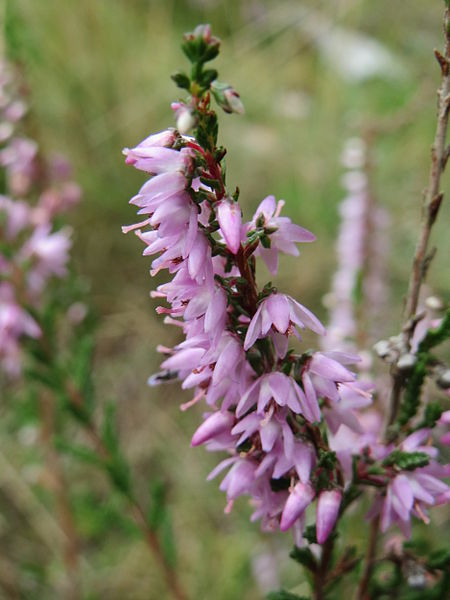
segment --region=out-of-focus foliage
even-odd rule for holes
[[[6,0],[4,30],[7,56],[21,64],[28,87],[31,108],[28,126],[46,151],[63,151],[73,163],[85,197],[73,220],[77,269],[91,282],[92,298],[99,313],[95,384],[99,398],[116,399],[121,438],[141,494],[157,510],[158,489],[148,490],[148,479],[157,478],[171,506],[172,523],[163,526],[168,554],[175,538],[180,576],[194,598],[257,600],[267,590],[293,586],[300,576],[287,561],[284,536],[262,534],[248,522],[248,507],[237,504],[231,516],[222,515],[223,496],[204,479],[214,463],[203,450],[187,448],[200,415],[179,412],[178,405],[187,398],[177,387],[147,388],[146,377],[158,367],[155,344],[173,342],[156,313],[147,291],[158,283],[147,277],[148,259],[136,259],[139,241],[121,235],[120,226],[133,220],[134,211],[126,204],[144,178],[124,166],[121,150],[173,122],[169,104],[179,92],[168,76],[183,63],[178,43],[182,32],[209,21],[225,48],[218,63],[222,80],[232,80],[246,107],[246,116],[222,116],[222,141],[229,151],[228,181],[241,187],[241,199],[249,214],[268,192],[286,200],[286,213],[316,234],[319,241],[303,249],[301,259],[284,258],[277,284],[312,307],[327,290],[335,264],[333,245],[337,227],[337,206],[342,196],[340,154],[345,140],[367,128],[375,127],[373,189],[378,201],[392,213],[392,254],[390,258],[391,314],[385,316],[386,335],[397,325],[419,219],[419,206],[429,167],[429,147],[434,134],[434,104],[439,72],[431,51],[441,41],[441,1],[410,0],[407,5],[386,0],[293,1],[134,0]],[[2,403],[0,459],[0,588],[5,598],[18,586],[26,598],[49,598],[62,577],[59,550],[62,536],[54,519],[49,477],[39,447],[36,397],[18,390],[15,408]],[[111,494],[106,479],[97,476],[96,468],[71,459],[70,451],[64,461],[72,504],[83,541],[83,592],[86,598],[164,598],[166,593],[162,577],[127,516],[124,500]],[[448,295],[450,241],[446,233],[449,214],[448,202],[443,208],[433,236],[438,249],[428,280],[435,294]],[[363,529],[356,521],[349,532],[356,544],[365,543]],[[305,583],[294,590],[300,597],[309,591]],[[444,515],[436,511],[436,527],[442,526]],[[74,449],[84,438],[74,430]]]

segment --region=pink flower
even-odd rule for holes
[[[175,102],[171,104],[171,108],[175,111],[176,124],[178,131],[182,134],[186,134],[196,125],[196,120],[191,108],[185,104],[180,102]]]
[[[294,522],[302,515],[309,504],[311,503],[315,496],[315,492],[311,485],[298,482],[291,492],[285,506],[281,516],[280,527],[280,531],[286,531],[293,526]]]
[[[326,541],[334,526],[338,515],[342,497],[341,491],[335,489],[322,491],[319,495],[316,517],[316,534],[318,543],[322,544]]]
[[[229,249],[233,254],[237,254],[241,241],[241,227],[242,223],[241,218],[241,210],[239,204],[228,199],[225,199],[220,202],[217,208],[217,216],[221,231],[224,238]]]
[[[288,336],[291,332],[291,325],[294,324],[302,329],[306,327],[318,334],[322,335],[326,332],[323,326],[314,314],[289,296],[283,294],[273,293],[261,302],[249,325],[244,343],[244,349],[248,350],[255,342],[258,339],[266,336],[272,327],[278,332]]]
[[[174,143],[176,139],[176,132],[172,129],[168,129],[155,134],[150,135],[141,142],[133,149],[124,148],[122,152],[127,158],[125,163],[133,165],[138,159],[145,157],[142,153],[151,148],[165,147],[166,148],[171,147]]]
[[[223,412],[219,411],[209,415],[196,431],[193,436],[191,442],[191,446],[198,446],[210,440],[214,437],[228,431],[230,431],[233,425],[235,418],[233,414],[229,412]]]
[[[272,372],[257,378],[242,396],[237,406],[236,415],[239,417],[243,415],[257,403],[257,413],[263,414],[266,407],[272,399],[280,406],[288,406],[293,412],[298,414],[303,412],[305,397],[301,389],[292,378],[280,372]]]
[[[277,204],[274,196],[270,195],[261,202],[257,209],[250,225],[252,229],[263,228],[266,230],[270,240],[270,248],[266,248],[260,244],[254,254],[260,256],[270,270],[274,275],[277,271],[278,265],[278,251],[295,256],[299,256],[299,252],[295,244],[301,242],[313,242],[316,238],[311,232],[291,222],[289,218],[279,216],[284,203],[281,199]]]

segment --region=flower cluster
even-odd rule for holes
[[[51,277],[63,277],[66,273],[66,265],[71,244],[70,230],[66,228],[55,230],[53,222],[56,216],[78,202],[81,189],[71,179],[70,167],[64,158],[56,157],[47,165],[38,154],[38,148],[35,142],[17,132],[18,126],[27,109],[25,102],[18,94],[16,74],[8,64],[2,63],[0,67],[0,167],[3,172],[4,187],[0,196],[0,366],[11,376],[17,376],[21,369],[20,339],[24,336],[36,338],[41,335],[40,329],[32,314],[33,310],[39,307],[48,282]]]
[[[389,245],[386,236],[389,220],[386,210],[376,203],[369,186],[367,171],[369,167],[369,150],[365,142],[360,138],[351,138],[346,142],[342,158],[343,166],[347,169],[341,182],[347,194],[338,207],[341,220],[336,246],[337,268],[332,279],[332,289],[325,299],[325,303],[330,310],[330,318],[327,330],[327,335],[322,344],[323,349],[336,348],[354,352],[366,337],[361,335],[362,329],[371,331],[386,303],[386,279],[385,274],[386,256]]]
[[[151,275],[165,268],[173,277],[151,294],[168,304],[155,309],[165,316],[165,322],[180,328],[185,338],[173,348],[158,347],[165,356],[161,371],[149,379],[151,386],[169,380],[180,380],[184,390],[193,390],[193,399],[182,406],[183,410],[203,400],[207,406],[202,423],[192,437],[192,446],[205,445],[209,451],[225,451],[230,455],[213,470],[209,479],[228,469],[219,487],[227,494],[227,512],[239,496],[248,495],[254,508],[252,519],[261,519],[264,530],[293,528],[297,545],[301,546],[307,507],[316,501],[316,541],[322,545],[327,539],[346,503],[342,502],[352,483],[381,486],[386,524],[399,521],[392,511],[405,521],[412,511],[421,516],[424,503],[433,504],[437,493],[444,494],[444,484],[435,482],[434,464],[415,452],[414,475],[406,475],[410,492],[403,512],[399,513],[394,490],[407,488],[402,472],[412,466],[407,460],[411,444],[399,448],[384,446],[360,409],[371,404],[370,385],[358,382],[352,368],[359,358],[342,350],[308,351],[298,354],[289,349],[289,337],[301,338],[300,332],[306,328],[323,337],[326,329],[309,309],[269,284],[258,290],[255,279],[256,257],[260,257],[274,275],[277,271],[279,252],[298,255],[297,243],[314,241],[314,235],[280,215],[283,204],[270,195],[261,202],[251,220],[243,223],[238,189],[232,194],[227,190],[222,162],[226,150],[217,146],[217,119],[210,105],[210,94],[220,87],[211,78],[211,70],[202,71],[205,62],[217,54],[218,40],[212,36],[204,25],[185,38],[184,51],[193,64],[192,77],[178,73],[173,79],[191,94],[184,106],[189,106],[190,127],[196,126],[194,138],[173,128],[151,135],[134,148],[124,150],[127,163],[151,176],[131,201],[145,220],[123,228],[125,232],[133,230],[146,245],[143,255],[156,255],[151,265]],[[374,465],[383,473],[383,479],[373,477]],[[351,445],[340,435],[347,431]]]

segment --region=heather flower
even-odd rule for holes
[[[296,413],[302,413],[306,400],[303,392],[294,379],[279,372],[273,372],[264,375],[254,381],[239,401],[236,412],[237,416],[241,416],[256,404],[258,413],[263,414],[264,410],[272,399],[280,406],[287,406]]]
[[[328,538],[336,522],[342,498],[342,491],[333,489],[335,490],[323,490],[319,495],[317,506],[316,523],[316,530],[317,540],[319,544],[323,544]]]
[[[272,327],[278,332],[287,335],[294,333],[295,329],[291,326],[295,325],[302,329],[306,327],[319,334],[323,335],[326,332],[319,320],[307,309],[289,296],[283,294],[275,293],[270,295],[261,302],[249,325],[245,339],[244,345],[244,349],[248,350],[258,338],[265,337]]]
[[[0,282],[0,363],[5,371],[10,375],[15,377],[20,374],[21,366],[20,347],[19,343],[22,336],[37,338],[41,335],[41,330],[39,326],[30,314],[23,309],[16,301],[12,285],[7,282]]]
[[[242,102],[238,93],[228,84],[217,81],[213,81],[211,85],[211,90],[217,102],[226,113],[231,113],[244,114],[245,110]]]
[[[277,204],[274,196],[270,195],[261,202],[256,211],[250,226],[250,231],[259,229],[264,231],[268,235],[270,242],[270,247],[259,245],[255,252],[255,256],[260,256],[272,273],[276,274],[278,267],[278,251],[295,256],[299,256],[299,252],[295,244],[301,242],[313,242],[316,238],[311,232],[297,225],[292,223],[290,219],[286,217],[280,217],[281,210],[284,205],[284,201],[280,200]]]
[[[11,72],[2,78],[8,68],[4,63],[0,67],[0,117],[8,126],[8,134],[1,139],[0,164],[5,173],[6,195],[0,196],[0,236],[2,240],[0,256],[0,361],[3,369],[10,375],[17,376],[21,370],[21,346],[24,337],[37,338],[42,334],[35,318],[30,315],[28,305],[38,310],[42,306],[49,278],[66,276],[71,242],[69,229],[55,230],[52,221],[55,215],[77,202],[80,196],[80,188],[70,179],[70,170],[66,168],[52,178],[52,166],[38,156],[38,145],[33,141],[16,133],[19,121],[26,112],[26,105],[18,98],[14,98],[14,90],[5,89],[15,83]],[[37,203],[31,203],[25,197],[32,190],[38,198]],[[42,186],[44,180],[47,186]]]
[[[185,134],[189,133],[196,124],[196,119],[193,113],[191,108],[185,105],[184,103],[177,102],[171,104],[171,108],[174,110],[176,119],[176,125],[178,130],[181,134]]]
[[[286,503],[280,521],[280,531],[286,531],[293,526],[294,522],[301,517],[306,509],[315,497],[315,492],[311,485],[299,482],[292,490]]]
[[[406,537],[410,536],[412,514],[428,524],[429,520],[426,507],[440,503],[442,495],[448,494],[450,487],[441,480],[448,475],[446,468],[441,466],[434,460],[438,454],[437,448],[422,443],[429,439],[430,429],[420,429],[410,435],[399,445],[398,450],[407,453],[419,452],[429,457],[428,465],[410,470],[388,472],[390,479],[384,495],[378,495],[367,517],[371,518],[377,514],[381,514],[381,531],[385,531],[393,524],[397,524]],[[386,451],[384,460],[389,462],[389,458],[396,449],[390,446]]]
[[[178,379],[183,390],[192,390],[193,398],[181,405],[182,411],[201,402],[209,407],[203,421],[192,436],[191,446],[204,445],[210,451],[225,451],[229,454],[209,475],[208,480],[228,468],[219,488],[227,493],[227,513],[239,496],[248,495],[254,510],[251,520],[261,519],[262,530],[292,529],[296,544],[301,545],[307,507],[317,498],[316,527],[318,544],[324,544],[335,527],[346,492],[367,485],[378,485],[379,493],[374,505],[386,523],[408,518],[411,511],[423,514],[425,503],[444,501],[447,491],[440,482],[435,450],[422,448],[424,432],[412,435],[397,446],[380,442],[380,414],[363,410],[371,404],[372,384],[358,381],[352,366],[360,360],[352,351],[354,346],[349,339],[356,333],[353,294],[367,251],[365,237],[370,209],[366,174],[355,170],[346,177],[348,197],[342,208],[345,225],[337,251],[343,265],[334,283],[335,312],[331,338],[324,352],[310,350],[297,354],[288,348],[291,336],[306,328],[322,336],[326,330],[314,314],[291,297],[278,292],[270,282],[260,292],[256,284],[256,258],[260,256],[272,273],[277,272],[279,251],[298,256],[297,243],[314,241],[313,234],[280,215],[284,203],[269,195],[260,203],[251,222],[243,223],[237,192],[230,195],[226,185],[222,160],[226,150],[217,145],[216,117],[210,106],[211,94],[226,112],[242,112],[239,96],[230,86],[217,82],[215,70],[203,70],[203,65],[217,54],[218,44],[206,25],[185,36],[183,50],[192,64],[191,76],[179,72],[173,78],[179,88],[193,93],[184,101],[173,104],[179,132],[197,128],[189,139],[172,129],[149,137],[132,150],[126,149],[127,163],[148,172],[152,176],[129,203],[136,205],[145,219],[123,230],[134,230],[146,246],[143,255],[155,255],[151,264],[151,276],[166,268],[172,278],[151,294],[168,303],[157,307],[157,313],[165,315],[165,322],[177,326],[184,337],[174,348],[158,347],[163,354],[162,371],[149,379],[150,384]],[[395,466],[396,453],[423,453],[430,464],[410,471]],[[360,146],[350,149],[345,162],[353,169],[360,169],[364,161]],[[408,497],[398,511],[397,495],[408,486],[416,500],[411,504]]]
[[[127,157],[126,162],[128,164],[134,164],[134,161],[146,156],[141,154],[143,152],[150,148],[154,148],[163,147],[167,148],[172,147],[176,139],[176,133],[174,129],[167,129],[158,133],[152,134],[139,143],[136,147],[131,149],[127,148],[123,148],[123,154]]]
[[[235,418],[232,413],[219,411],[208,416],[194,434],[191,441],[191,445],[194,446],[200,445],[225,432],[231,431]]]
[[[224,238],[229,249],[233,254],[237,254],[241,241],[241,228],[242,224],[241,217],[241,210],[237,202],[234,202],[228,199],[225,199],[220,202],[217,209],[217,216],[221,231]]]

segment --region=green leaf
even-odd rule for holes
[[[173,566],[175,566],[176,560],[176,549],[171,518],[167,504],[167,485],[159,479],[155,479],[150,484],[150,500],[147,517],[150,528],[158,534],[166,560]]]
[[[269,249],[271,248],[271,242],[270,237],[266,235],[262,235],[260,238],[261,243],[264,248]]]
[[[85,407],[89,413],[92,408],[94,387],[92,377],[92,371],[93,355],[95,347],[95,341],[92,334],[86,334],[78,340],[73,350],[73,356],[71,372],[73,380],[83,399]]]
[[[445,314],[440,324],[437,328],[428,330],[426,335],[419,345],[418,351],[419,353],[428,351],[429,350],[450,338],[450,309],[448,309]]]
[[[431,553],[427,561],[427,563],[431,569],[440,569],[444,570],[450,567],[450,548],[442,548],[431,552]]]
[[[217,45],[209,45],[205,52],[202,54],[201,59],[202,62],[207,62],[217,57],[219,53],[219,46]]]
[[[55,447],[61,452],[69,455],[82,462],[98,466],[102,464],[102,462],[98,455],[92,450],[90,448],[80,445],[70,443],[65,440],[61,437],[57,437],[54,441]]]
[[[191,63],[197,62],[198,58],[198,54],[196,46],[192,43],[193,42],[189,40],[182,43],[181,48],[184,53]]]
[[[131,497],[132,495],[131,475],[129,467],[124,457],[121,452],[117,430],[115,415],[116,408],[114,404],[110,402],[105,407],[104,419],[102,429],[102,440],[109,453],[109,459],[103,464],[109,476],[111,481],[118,490],[126,496]]]
[[[202,147],[212,152],[214,152],[217,143],[218,127],[217,115],[212,111],[202,115],[202,117],[199,121],[196,129],[195,136]]]
[[[316,560],[309,547],[300,548],[295,545],[289,555],[293,559],[304,567],[313,572],[315,572],[317,568],[317,564]]]
[[[421,422],[414,428],[417,430],[423,428],[434,428],[437,422],[440,418],[443,412],[443,408],[438,400],[428,403],[425,409],[423,418]]]
[[[181,72],[177,72],[173,74],[172,73],[171,78],[179,88],[188,90],[189,91],[191,86],[191,82],[190,79],[185,73]]]
[[[218,76],[218,74],[217,70],[213,69],[205,69],[201,74],[199,79],[199,83],[205,88],[209,88],[211,82],[215,80]]]
[[[132,491],[130,471],[129,467],[125,460],[121,455],[117,454],[104,464],[105,469],[111,481],[118,491],[130,498],[132,497]]]
[[[399,415],[397,420],[400,425],[406,425],[417,413],[420,403],[421,393],[427,372],[426,366],[428,361],[427,355],[418,355],[418,359],[413,372],[408,380],[404,395],[403,401],[400,408]]]
[[[417,468],[423,467],[429,464],[429,456],[423,452],[404,452],[399,449],[395,450],[381,463],[386,466],[396,466],[403,470],[414,470]]]
[[[316,526],[314,525],[309,525],[311,526],[307,526],[303,534],[303,537],[311,544],[315,543],[316,545],[317,543],[316,530]]]
[[[325,451],[321,449],[319,451],[319,460],[316,468],[323,468],[328,470],[332,470],[335,468],[337,459],[335,451]]]
[[[108,402],[105,407],[104,413],[104,417],[102,429],[102,440],[109,452],[114,453],[118,452],[118,434],[117,434],[115,418],[116,416],[116,407],[114,403]]]
[[[30,379],[43,385],[53,390],[59,390],[59,380],[56,379],[51,372],[46,369],[42,368],[28,368],[25,372],[25,376]]]
[[[358,487],[354,485],[350,485],[344,494],[340,507],[339,514],[342,515],[349,506],[358,498],[362,495],[362,491]]]

